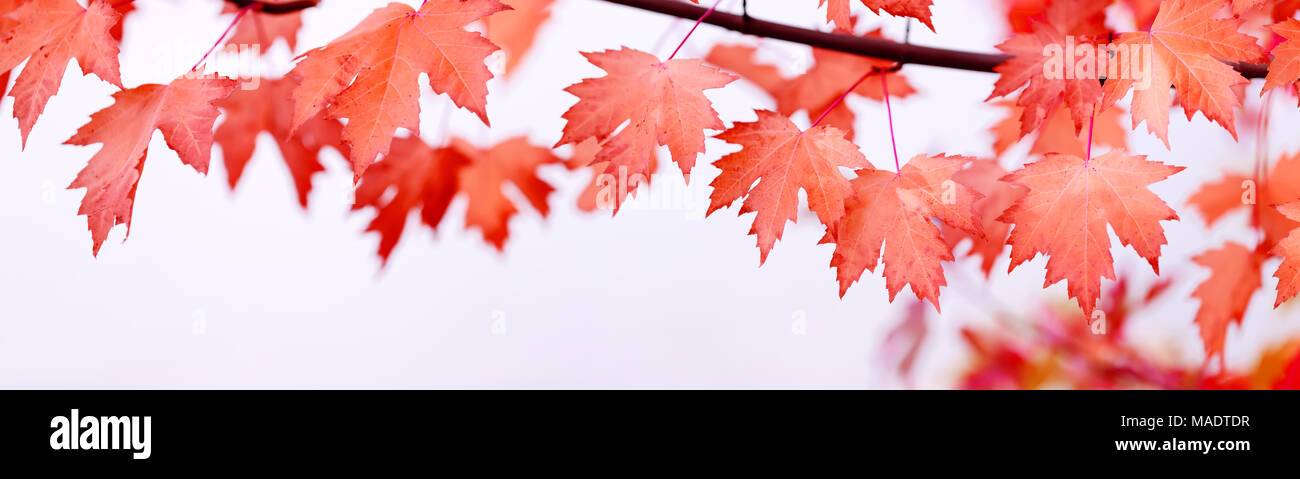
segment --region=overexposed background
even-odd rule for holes
[[[0,386],[52,388],[577,387],[900,387],[878,352],[885,335],[902,317],[910,290],[890,306],[882,277],[868,273],[841,301],[829,263],[832,247],[817,244],[822,230],[811,215],[790,226],[762,269],[747,218],[730,208],[703,219],[713,161],[736,148],[711,139],[688,189],[672,166],[657,187],[678,192],[667,208],[633,204],[615,218],[580,213],[572,206],[587,177],[558,168],[543,172],[559,188],[548,219],[522,207],[503,255],[463,228],[463,204],[458,202],[436,236],[413,220],[385,270],[375,255],[378,236],[362,233],[371,213],[349,213],[351,174],[343,159],[330,149],[305,213],[296,203],[289,177],[270,138],[264,135],[237,191],[229,192],[220,160],[205,178],[187,166],[155,135],[138,193],[130,241],[121,242],[126,228],[117,227],[96,260],[84,218],[75,214],[84,190],[63,190],[97,148],[60,145],[94,112],[110,104],[114,88],[71,67],[22,152],[9,98],[0,106]],[[445,129],[482,144],[524,133],[543,146],[560,138],[563,111],[577,100],[561,89],[600,72],[577,53],[626,45],[667,56],[692,23],[593,0],[561,0],[520,72],[490,85],[491,130],[423,85],[422,128],[428,142]],[[1192,319],[1197,303],[1186,298],[1206,273],[1188,258],[1229,238],[1248,241],[1246,214],[1234,214],[1212,232],[1183,200],[1225,168],[1246,170],[1253,159],[1253,131],[1242,128],[1242,144],[1198,115],[1191,123],[1175,112],[1170,151],[1144,131],[1131,135],[1130,150],[1189,169],[1153,189],[1178,210],[1184,221],[1169,224],[1161,270],[1177,279],[1174,294],[1132,324],[1133,338],[1158,349],[1173,348],[1187,364],[1198,364],[1203,354]],[[1063,283],[1044,290],[1042,257],[1007,275],[1004,257],[987,284],[972,259],[947,265],[941,317],[929,312],[930,335],[918,362],[919,387],[949,386],[965,352],[957,328],[988,321],[993,307],[1019,312],[1065,298]],[[893,104],[901,158],[924,153],[991,155],[989,129],[1001,111],[984,103],[996,75],[911,66],[904,70],[922,94]],[[139,11],[128,17],[121,58],[124,84],[165,83],[190,68],[230,22],[216,0],[138,0]],[[988,52],[1007,35],[994,2],[939,0],[933,17],[939,36],[918,25],[911,34],[914,43]],[[1300,328],[1296,312],[1271,310],[1275,281],[1268,277],[1241,330],[1232,328],[1227,349],[1230,365],[1251,364],[1258,349]],[[305,13],[298,53],[323,44],[351,27],[384,0],[328,0]],[[808,67],[808,47],[746,37],[706,25],[697,30],[680,55],[701,58],[715,42],[759,42],[766,58],[792,74]],[[883,104],[850,98],[859,116],[858,142],[869,160],[882,167],[891,159]],[[709,94],[726,123],[753,120],[752,109],[774,106],[755,87],[742,81]],[[795,25],[825,28],[814,0],[750,1],[752,16]],[[1295,151],[1295,100],[1277,97],[1271,151]],[[1117,269],[1144,283],[1155,279],[1148,266],[1116,242]],[[281,42],[260,66],[273,75],[288,70],[292,55]],[[890,38],[901,38],[904,20],[867,14],[863,23],[883,26]],[[1020,145],[1003,164],[1018,164],[1028,145]],[[1256,103],[1261,82],[1254,82],[1246,100]],[[738,11],[738,0],[721,8]]]

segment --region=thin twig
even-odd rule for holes
[[[258,3],[251,3],[242,7],[236,14],[233,20],[217,40],[194,65],[190,71],[193,72],[197,71],[200,66],[202,66],[209,56],[218,48],[247,12],[253,8]]]
[[[891,143],[896,170],[895,171],[901,175],[901,165],[899,159],[891,105],[887,79],[888,73],[881,73],[882,95],[887,109],[887,113],[889,128]]]
[[[713,13],[716,9],[724,0],[716,0],[712,6],[702,14],[691,29],[686,35],[681,42],[666,61],[672,60],[680,51],[687,41],[693,34],[702,22],[704,22],[707,17]]]

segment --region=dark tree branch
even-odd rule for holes
[[[928,47],[899,43],[883,39],[831,33],[807,29],[756,19],[751,16],[744,16],[715,11],[703,22],[738,32],[854,54],[913,64],[982,72],[994,72],[993,68],[1010,58],[1006,55],[970,52]],[[700,18],[707,8],[676,0],[600,0],[607,2],[692,20]],[[1245,78],[1264,78],[1267,74],[1268,64],[1240,63],[1231,63]]]
[[[746,15],[737,15],[716,11],[703,21],[708,24],[743,33],[859,55],[913,64],[982,72],[994,72],[993,68],[1007,60],[1009,56],[1002,54],[978,53],[921,46],[882,39],[816,31],[752,18],[746,10]],[[676,0],[600,0],[607,2],[692,20],[700,18],[706,11],[705,7]],[[272,3],[260,0],[224,0],[240,7],[255,5],[263,13],[278,14],[295,12],[317,6],[320,0],[301,0],[279,3]],[[1247,78],[1264,78],[1267,74],[1268,64],[1230,63]]]
[[[317,6],[320,0],[300,0],[289,2],[283,2],[275,3],[256,0],[225,0],[241,8],[251,5],[256,5],[255,9],[263,13],[270,14],[283,14],[295,12]]]

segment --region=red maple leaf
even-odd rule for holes
[[[505,73],[507,76],[516,69],[533,45],[537,34],[542,25],[551,17],[550,7],[555,0],[504,0],[513,10],[499,13],[488,17],[485,22],[485,31],[488,39],[502,48],[506,56]]]
[[[934,27],[931,18],[932,0],[859,0],[874,13],[878,14],[882,11],[893,15],[911,17],[919,20],[933,31]],[[827,22],[833,22],[840,29],[851,28],[852,23],[850,9],[850,0],[819,0],[819,6],[827,5]]]
[[[1273,276],[1279,279],[1275,304],[1275,308],[1294,297],[1300,290],[1300,229],[1294,229],[1272,249],[1271,254],[1282,257],[1282,262]],[[1300,202],[1292,202],[1276,206],[1276,209],[1287,218],[1295,222],[1300,222]]]
[[[1270,26],[1273,32],[1286,39],[1273,48],[1271,54],[1275,57],[1269,65],[1269,70],[1261,94],[1277,87],[1294,84],[1300,79],[1300,20],[1294,19]]]
[[[1089,35],[1095,32],[1097,19],[1104,18],[1104,11],[1110,0],[1087,0],[1075,2],[1061,1],[1051,3],[1046,12],[1046,22],[1032,21],[1031,33],[1017,34],[997,47],[1013,57],[994,68],[1001,75],[988,99],[1006,96],[1025,86],[1016,103],[1021,109],[1021,137],[1036,131],[1055,110],[1063,107],[1068,109],[1076,132],[1082,131],[1094,113],[1102,98],[1102,89],[1099,77],[1105,69],[1103,64],[1099,69],[1094,56],[1085,59],[1093,65],[1092,74],[1074,64],[1061,64],[1056,77],[1049,78],[1049,62],[1062,59],[1046,54],[1049,47],[1064,49],[1073,48],[1073,41],[1094,44],[1101,40]],[[1070,54],[1063,58],[1074,58],[1074,51]],[[1074,73],[1084,73],[1078,78]]]
[[[505,192],[507,184],[518,190],[543,217],[549,213],[548,198],[555,189],[537,176],[537,168],[543,165],[564,163],[548,149],[532,145],[523,137],[512,138],[487,149],[481,149],[459,139],[453,139],[449,146],[433,148],[417,137],[398,137],[394,142],[392,153],[367,171],[357,187],[354,210],[372,206],[377,213],[366,230],[380,232],[379,256],[385,262],[400,239],[410,212],[419,207],[422,222],[436,231],[453,199],[462,194],[467,198],[466,228],[479,228],[484,239],[499,250],[503,248],[509,234],[508,222],[519,210]]]
[[[662,62],[652,55],[638,50],[624,48],[583,54],[591,63],[607,72],[606,76],[584,80],[565,89],[580,100],[562,115],[567,120],[562,137],[556,145],[577,144],[591,138],[599,140],[602,145],[593,162],[607,164],[604,173],[620,178],[648,178],[653,172],[655,147],[667,146],[673,159],[688,178],[698,155],[705,150],[705,130],[720,130],[725,127],[703,91],[720,88],[735,80],[734,76],[706,66],[698,59],[674,59]],[[628,194],[635,191],[637,181],[624,188]]]
[[[953,180],[953,175],[973,158],[957,156],[930,156],[920,155],[908,161],[898,173],[873,169],[857,170],[857,177],[851,181],[854,195],[845,202],[846,214],[838,227],[822,241],[837,244],[830,265],[837,270],[841,297],[866,269],[872,271],[883,258],[885,280],[891,303],[902,287],[910,285],[917,298],[928,300],[939,310],[939,288],[946,284],[940,262],[954,259],[932,218],[977,237],[983,237],[980,219],[975,209],[975,202],[980,194]]]
[[[120,1],[112,4],[113,7],[121,16],[120,20],[110,29],[110,34],[115,41],[121,42],[123,38],[123,31],[126,19],[128,15],[136,10],[136,5],[132,2],[124,3]],[[17,0],[20,1],[28,1],[26,0]]]
[[[996,160],[986,159],[974,159],[964,168],[952,175],[952,180],[982,196],[975,201],[973,207],[979,220],[979,228],[984,233],[980,235],[944,223],[942,227],[943,236],[950,250],[968,238],[971,242],[970,255],[978,255],[982,257],[981,267],[986,275],[990,274],[994,264],[1006,247],[1006,240],[1011,226],[996,220],[1024,194],[1024,190],[1009,183],[998,181],[1008,173]]]
[[[497,144],[488,149],[480,149],[462,140],[453,140],[452,147],[470,160],[469,164],[459,171],[458,189],[467,196],[466,228],[477,227],[485,240],[499,250],[503,249],[509,234],[508,222],[518,211],[512,200],[505,195],[505,187],[509,185],[518,190],[533,208],[544,217],[549,214],[548,198],[555,188],[537,176],[537,169],[543,165],[564,163],[550,149],[531,145],[525,137],[515,137]]]
[[[1249,81],[1224,61],[1256,62],[1265,60],[1255,38],[1239,32],[1241,19],[1216,17],[1226,4],[1222,1],[1190,0],[1169,0],[1162,3],[1149,32],[1124,33],[1118,36],[1115,43],[1121,46],[1151,47],[1154,53],[1148,88],[1134,90],[1132,105],[1133,128],[1145,121],[1149,130],[1169,146],[1168,129],[1170,109],[1174,101],[1169,86],[1179,91],[1178,102],[1184,109],[1189,121],[1197,111],[1218,123],[1236,137],[1234,109],[1242,104],[1234,88]],[[1104,105],[1111,105],[1126,95],[1136,79],[1121,77],[1108,80],[1103,88],[1105,92]]]
[[[249,160],[253,154],[258,134],[264,131],[269,133],[279,147],[281,155],[293,179],[300,205],[306,209],[313,174],[324,170],[317,157],[324,147],[333,147],[346,157],[349,151],[341,138],[342,125],[336,120],[329,120],[318,114],[295,130],[291,130],[293,109],[291,93],[295,84],[286,79],[261,79],[259,89],[238,90],[216,104],[225,111],[225,118],[215,132],[215,140],[221,147],[230,188],[235,189]]]
[[[713,165],[723,171],[713,180],[708,215],[745,197],[739,214],[756,213],[750,234],[756,235],[762,264],[777,240],[781,238],[785,223],[797,219],[799,191],[805,190],[810,208],[828,229],[833,229],[845,214],[844,201],[853,194],[849,181],[839,168],[871,168],[870,164],[854,144],[845,139],[841,131],[831,126],[817,126],[803,132],[785,116],[772,111],[757,111],[757,121],[739,123],[716,136],[719,140],[742,146],[741,150],[720,159]]]
[[[1294,17],[1297,11],[1300,11],[1300,0],[1275,0],[1272,15],[1273,21],[1278,22]]]
[[[1253,13],[1270,18],[1275,22],[1279,22],[1293,17],[1297,10],[1300,10],[1300,0],[1232,0],[1232,11],[1234,15],[1241,16],[1246,16]],[[1154,0],[1145,0],[1149,2]]]
[[[1260,6],[1270,0],[1231,0],[1232,11],[1234,15],[1240,15]]]
[[[1014,226],[1007,242],[1012,246],[1010,270],[1040,254],[1048,256],[1044,287],[1066,279],[1069,295],[1075,299],[1090,318],[1100,296],[1100,278],[1115,279],[1107,224],[1112,228],[1122,244],[1129,245],[1157,271],[1160,249],[1167,242],[1160,221],[1177,220],[1177,213],[1146,187],[1184,169],[1148,160],[1143,156],[1131,156],[1119,151],[1113,151],[1089,161],[1071,155],[1049,154],[1044,159],[1026,165],[1002,179],[1026,188],[1028,192],[998,219]]]
[[[1235,322],[1240,325],[1253,293],[1261,286],[1260,269],[1265,256],[1236,242],[1229,242],[1220,248],[1207,251],[1192,259],[1197,263],[1210,269],[1211,275],[1198,286],[1192,296],[1201,300],[1201,305],[1195,318],[1199,328],[1207,358],[1222,354],[1229,324]]]
[[[1300,224],[1279,212],[1273,205],[1292,202],[1300,199],[1300,169],[1300,153],[1292,155],[1282,155],[1271,169],[1271,174],[1262,177],[1257,181],[1251,176],[1236,174],[1226,174],[1220,180],[1204,184],[1186,201],[1200,212],[1208,225],[1213,225],[1227,214],[1238,209],[1250,210],[1252,224],[1263,232],[1265,249],[1269,249]]]
[[[1036,133],[1029,134],[1034,139],[1028,154],[1035,155],[1050,153],[1066,154],[1083,157],[1087,151],[1089,132],[1076,130],[1067,109],[1057,107],[1046,119]],[[1127,136],[1129,132],[1122,126],[1121,117],[1125,111],[1117,106],[1101,111],[1093,121],[1092,137],[1094,146],[1105,145],[1115,149],[1123,150],[1128,148]],[[989,130],[994,139],[993,149],[996,155],[1001,156],[1011,147],[1023,139],[1020,119],[1023,110],[1011,100],[1003,100],[995,104],[1006,109],[1006,116]]]
[[[277,39],[284,39],[291,52],[296,50],[298,33],[302,26],[302,11],[268,14],[261,11],[261,4],[273,4],[282,2],[264,0],[260,3],[254,4],[251,10],[241,18],[234,31],[225,42],[230,45],[258,45],[262,53],[266,52]],[[241,8],[232,3],[226,3],[223,13],[235,13]]]
[[[9,31],[17,22],[6,15],[20,5],[20,0],[0,0],[0,32],[4,32]],[[0,103],[3,103],[5,95],[8,91],[10,71],[6,70],[0,73]]]
[[[214,103],[230,94],[239,84],[235,80],[206,78],[194,79],[181,77],[166,85],[148,84],[115,93],[113,104],[91,115],[89,122],[84,125],[65,143],[72,145],[103,144],[68,188],[87,188],[78,213],[87,217],[93,243],[93,253],[97,254],[112,227],[118,224],[126,224],[129,231],[135,193],[145,161],[148,146],[154,130],[161,130],[168,146],[177,153],[181,161],[203,174],[207,172],[213,138],[213,125],[220,112]]]
[[[24,147],[27,137],[48,101],[58,90],[69,62],[75,59],[85,74],[91,73],[122,89],[119,71],[117,42],[110,34],[110,28],[118,22],[120,16],[106,0],[93,0],[84,9],[74,0],[31,0],[23,3],[5,15],[10,21],[0,23],[0,72],[7,73],[25,60],[26,64],[15,80],[11,95],[15,98],[14,115],[18,121]]]
[[[463,29],[465,25],[509,8],[496,0],[428,0],[417,11],[404,4],[394,2],[373,12],[350,31],[326,45],[307,52],[289,74],[302,80],[294,92],[295,107],[294,122],[295,129],[324,109],[328,118],[348,118],[342,137],[350,146],[354,173],[358,179],[378,156],[387,154],[396,130],[402,128],[419,133],[419,74],[426,73],[433,91],[447,94],[454,103],[475,113],[486,124],[488,120],[486,111],[487,81],[493,76],[483,61],[498,48],[480,34]]]
[[[456,194],[459,171],[471,161],[457,150],[450,147],[432,148],[418,137],[399,137],[394,139],[389,155],[366,171],[356,188],[353,210],[371,207],[377,211],[366,230],[380,233],[378,252],[382,262],[386,263],[392,251],[401,238],[411,211],[418,207],[422,224],[436,230]]]
[[[1096,0],[1063,0],[1059,1],[1025,0],[1001,0],[1006,9],[1007,23],[1014,33],[1032,33],[1034,21],[1060,26],[1070,23],[1079,22],[1074,34],[1079,35],[1106,35],[1110,31],[1105,25],[1106,16],[1104,11],[1097,11],[1092,7]],[[1084,10],[1092,12],[1090,17],[1081,15]],[[1106,3],[1113,3],[1112,0],[1101,0]]]
[[[593,137],[573,146],[573,150],[565,165],[571,170],[585,170],[591,173],[591,177],[577,199],[577,206],[580,211],[591,213],[599,209],[616,211],[624,198],[617,194],[618,183],[617,179],[604,173],[607,167],[606,163],[595,162],[596,156],[600,149],[600,143]],[[650,166],[651,171],[657,169],[657,161]]]

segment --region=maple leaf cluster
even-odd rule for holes
[[[1158,269],[1159,250],[1166,243],[1160,221],[1178,219],[1174,211],[1147,188],[1182,169],[1118,151],[1091,158],[1091,138],[1080,141],[1081,130],[1103,112],[1103,122],[1118,117],[1103,106],[1103,85],[1097,78],[1051,79],[1043,75],[1043,45],[1065,42],[1065,35],[1103,35],[1106,1],[1055,1],[1032,33],[1019,34],[999,47],[1013,56],[998,68],[1001,77],[990,99],[1022,90],[1012,108],[1020,115],[1018,125],[999,128],[1000,152],[1023,137],[1040,131],[1035,153],[1045,153],[1044,158],[1009,173],[994,161],[947,155],[919,155],[892,172],[872,167],[845,138],[854,138],[831,125],[853,125],[851,113],[833,121],[835,94],[816,96],[805,92],[829,90],[813,82],[844,81],[846,71],[872,71],[886,76],[882,82],[859,82],[850,91],[878,100],[892,77],[900,97],[915,91],[884,61],[858,58],[853,62],[815,50],[816,65],[796,80],[784,79],[776,68],[755,62],[753,47],[717,46],[708,57],[712,62],[733,69],[775,98],[780,115],[761,111],[757,123],[741,123],[717,136],[743,149],[714,163],[722,172],[715,181],[710,212],[745,197],[740,213],[756,213],[751,233],[757,236],[761,259],[765,260],[788,220],[795,221],[799,190],[805,191],[809,206],[828,232],[822,242],[835,244],[831,265],[837,272],[841,295],[866,271],[874,271],[881,261],[891,301],[905,285],[938,308],[939,288],[946,284],[941,263],[954,260],[954,246],[966,238],[974,243],[971,251],[985,256],[986,273],[1008,244],[1012,246],[1011,270],[1040,254],[1049,256],[1045,286],[1063,280],[1086,314],[1091,315],[1099,297],[1101,277],[1114,280],[1108,227]],[[812,114],[829,108],[814,127],[803,132],[785,117],[802,108]],[[1123,132],[1104,128],[1101,142],[1124,147]],[[835,26],[851,31],[853,21],[845,15]],[[840,167],[855,168],[852,180],[845,177]],[[880,88],[863,91],[864,84]]]
[[[1145,122],[1149,132],[1170,146],[1169,123],[1172,106],[1180,106],[1189,120],[1197,113],[1220,125],[1236,140],[1237,111],[1243,108],[1247,80],[1233,65],[1266,62],[1270,64],[1261,96],[1279,88],[1294,92],[1300,72],[1295,60],[1296,14],[1300,1],[1131,0],[1124,2],[1097,0],[1034,2],[1006,0],[1015,36],[998,47],[1014,57],[998,67],[1001,78],[991,98],[1008,95],[1023,87],[1014,103],[1004,102],[1011,116],[994,127],[995,150],[1002,152],[1026,136],[1037,135],[1030,154],[1071,151],[1076,156],[1082,145],[1107,145],[1113,152],[1127,149],[1116,103],[1132,91],[1130,109],[1132,129]],[[1255,175],[1230,175],[1204,186],[1187,201],[1211,224],[1234,209],[1251,209],[1253,225],[1261,232],[1257,246],[1229,242],[1192,259],[1212,273],[1192,293],[1202,303],[1196,317],[1207,358],[1222,354],[1229,324],[1241,322],[1255,292],[1263,286],[1260,277],[1265,261],[1271,256],[1285,258],[1275,275],[1280,279],[1275,307],[1296,294],[1295,266],[1300,262],[1296,244],[1283,241],[1298,224],[1293,217],[1299,212],[1286,205],[1300,199],[1300,191],[1285,184],[1293,161],[1285,156],[1271,174],[1260,174],[1260,165]],[[1126,47],[1144,47],[1150,50],[1149,86],[1135,89],[1136,78],[1120,76],[1098,83],[1084,79],[1048,79],[1040,74],[1043,46],[1063,43],[1065,36],[1102,48],[1111,42],[1121,51]],[[1121,242],[1133,247],[1158,272],[1159,249],[1166,241],[1157,221],[1178,217],[1150,192],[1129,188],[1131,193],[1111,198],[1090,194],[1083,198],[1111,202],[1106,215],[1121,211],[1124,216],[1105,219]],[[1082,302],[1098,297],[1097,273],[1114,280],[1105,227],[1084,237],[1088,239],[1037,251],[1048,253],[1048,281],[1065,276],[1070,294]],[[1113,178],[1088,176],[1087,185],[1100,178],[1106,186],[1156,182],[1178,170],[1129,160],[1128,166],[1113,170]],[[1131,9],[1139,32],[1113,32],[1107,28],[1105,9],[1115,2]],[[1248,24],[1266,23],[1279,40],[1266,49],[1257,37],[1246,33]],[[1027,244],[1011,235],[1013,265],[1033,256],[1016,252]],[[1102,72],[1115,57],[1113,48],[1109,57],[1099,57],[1095,71]],[[1052,197],[1040,197],[1033,207],[1041,210]],[[1070,217],[1087,216],[1087,211],[1073,211]],[[1056,262],[1052,250],[1067,254]],[[1015,206],[1006,213],[1009,218],[1017,213]],[[1078,142],[1086,130],[1089,140]],[[1111,152],[1090,162],[1115,155]]]
[[[1046,305],[1032,308],[1027,318],[1004,312],[996,313],[997,323],[1024,326],[995,328],[970,326],[962,328],[961,336],[970,351],[969,359],[960,369],[956,387],[964,389],[1151,389],[1294,389],[1300,386],[1300,338],[1292,337],[1271,341],[1253,362],[1232,368],[1224,367],[1214,371],[1181,361],[1175,351],[1153,349],[1133,340],[1126,334],[1129,316],[1153,308],[1170,294],[1168,280],[1146,286],[1135,286],[1131,278],[1123,277],[1106,292],[1100,306],[1108,318],[1105,334],[1098,334],[1080,315]],[[925,341],[923,336],[912,341]]]
[[[117,59],[122,16],[134,11],[134,4],[91,0],[84,8],[74,0],[0,0],[0,69],[5,77],[26,60],[11,92],[24,143],[49,98],[57,91],[66,65],[75,58],[82,69],[120,88],[111,106],[97,113],[66,143],[77,145],[103,145],[69,187],[87,189],[78,214],[86,215],[96,255],[114,225],[130,225],[135,196],[153,130],[161,130],[168,146],[197,171],[206,175],[212,144],[220,145],[230,187],[235,189],[254,151],[258,132],[267,132],[274,140],[292,177],[299,203],[306,208],[314,174],[325,170],[319,158],[324,148],[334,149],[347,157],[359,182],[356,208],[373,207],[378,213],[370,228],[381,233],[380,256],[386,259],[400,236],[408,212],[419,207],[427,224],[435,227],[447,207],[436,198],[469,197],[466,226],[480,229],[486,241],[501,249],[508,234],[507,221],[519,211],[502,190],[508,183],[522,191],[531,205],[545,216],[551,187],[536,175],[536,167],[564,162],[545,148],[529,147],[524,139],[512,139],[484,151],[456,139],[436,149],[418,140],[418,76],[425,73],[432,89],[479,116],[486,125],[487,81],[493,77],[484,60],[499,48],[485,37],[464,27],[504,11],[510,15],[488,24],[489,33],[507,47],[512,69],[531,44],[531,38],[547,15],[553,0],[512,0],[518,10],[496,0],[430,0],[416,9],[396,2],[375,10],[347,33],[324,46],[307,51],[285,77],[260,79],[258,89],[238,89],[235,81],[192,71],[164,84],[147,84],[127,89],[120,82]],[[227,3],[225,13],[238,13],[227,42],[266,48],[280,40],[295,50],[302,12],[264,13],[257,2],[244,9]],[[373,176],[366,172],[378,157],[386,159]],[[400,127],[412,133],[404,138],[396,134]],[[399,192],[392,200],[382,194],[387,190]],[[213,128],[221,112],[225,118]]]
[[[466,199],[465,227],[478,229],[486,242],[502,250],[519,207],[506,191],[517,190],[532,209],[547,216],[553,187],[537,175],[549,165],[594,173],[577,206],[588,211],[610,203],[614,212],[658,169],[657,149],[664,148],[688,182],[711,137],[739,148],[715,161],[708,215],[739,202],[738,215],[751,214],[761,266],[798,213],[801,192],[833,248],[830,261],[842,296],[868,271],[881,267],[890,301],[906,286],[939,309],[945,262],[955,261],[959,244],[969,242],[986,275],[1009,247],[1009,272],[1040,256],[1046,257],[1044,287],[1063,281],[1086,319],[1097,313],[1105,279],[1116,280],[1110,235],[1145,259],[1156,275],[1166,238],[1162,223],[1180,216],[1149,188],[1183,169],[1129,153],[1124,116],[1133,130],[1142,124],[1168,147],[1171,109],[1180,106],[1189,120],[1198,112],[1234,137],[1248,81],[1237,64],[1269,63],[1262,94],[1293,93],[1300,78],[1300,2],[1292,0],[1005,0],[1012,36],[996,47],[1007,55],[989,98],[1007,115],[991,129],[994,153],[1003,158],[1021,141],[1032,141],[1030,161],[1011,169],[998,159],[921,152],[887,170],[868,161],[855,142],[883,142],[883,133],[855,130],[856,115],[843,101],[850,95],[885,103],[918,93],[897,62],[814,48],[809,69],[793,76],[759,59],[757,47],[743,44],[716,45],[704,59],[666,57],[626,47],[582,54],[605,75],[581,80],[564,90],[578,99],[563,115],[564,130],[552,149],[518,136],[486,147],[453,137],[432,145],[420,137],[420,76],[431,88],[490,127],[487,104],[493,72],[485,60],[502,48],[506,75],[516,73],[553,7],[554,0],[426,0],[416,7],[396,2],[377,8],[340,37],[302,53],[284,78],[265,78],[254,91],[196,68],[166,83],[123,86],[117,61],[122,17],[135,9],[130,2],[55,0],[0,0],[0,86],[21,63],[10,94],[24,145],[70,61],[118,89],[113,104],[93,115],[66,143],[101,146],[69,186],[87,190],[78,213],[87,217],[95,255],[115,225],[129,224],[152,133],[157,130],[183,163],[206,175],[213,143],[220,146],[231,189],[236,187],[263,131],[275,140],[304,209],[325,148],[346,156],[357,184],[355,209],[375,212],[367,230],[379,233],[378,255],[387,262],[413,212],[429,228],[439,228],[453,200]],[[1249,209],[1262,238],[1254,247],[1230,242],[1193,259],[1213,273],[1193,294],[1203,303],[1196,319],[1208,355],[1221,354],[1228,324],[1241,321],[1267,258],[1282,257],[1276,305],[1300,293],[1300,186],[1286,180],[1300,173],[1300,158],[1285,157],[1270,176],[1229,176],[1205,187],[1189,200],[1210,223],[1239,206]],[[301,12],[265,13],[269,1],[225,8],[236,19],[228,41],[265,47],[280,40],[296,51]],[[842,35],[858,35],[852,8],[915,19],[936,33],[934,1],[925,0],[818,0],[829,28]],[[775,110],[754,110],[752,121],[722,119],[706,94],[743,79],[772,99]],[[1086,46],[1103,55],[1085,55],[1076,75],[1053,76],[1045,51],[1062,46]],[[1125,57],[1114,51],[1146,54],[1148,80],[1106,74]],[[612,198],[599,199],[602,177],[629,178]],[[1116,31],[1112,6],[1130,12],[1135,31]],[[1268,25],[1268,49],[1246,29],[1247,23]],[[1261,201],[1242,202],[1239,186],[1248,181]],[[804,128],[791,119],[802,111],[815,120]],[[860,35],[884,39],[878,28]],[[567,159],[553,151],[571,145]]]
[[[1170,278],[1148,283],[1137,282],[1132,275],[1123,275],[1106,289],[1097,308],[1104,313],[1105,322],[1091,324],[1079,311],[1051,302],[1033,304],[1016,312],[996,303],[980,313],[990,315],[995,325],[971,325],[960,328],[960,336],[968,352],[952,369],[956,372],[954,387],[967,389],[1294,389],[1300,386],[1300,337],[1291,336],[1269,340],[1253,361],[1214,370],[1187,360],[1176,345],[1143,343],[1130,333],[1132,316],[1157,309],[1172,296]],[[895,365],[894,375],[906,384],[916,384],[915,356],[930,343],[930,319],[919,301],[904,309],[901,320],[893,327],[882,345],[881,361]],[[1208,262],[1231,261],[1238,252],[1217,253]],[[1249,267],[1248,261],[1237,268]]]

